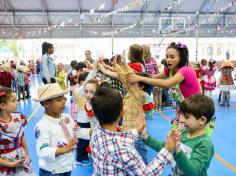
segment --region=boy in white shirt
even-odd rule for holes
[[[41,86],[38,90],[38,98],[34,100],[39,102],[45,108],[45,112],[42,118],[37,124],[35,128],[36,147],[39,160],[39,176],[46,176],[55,175],[59,174],[65,176],[70,176],[71,172],[74,167],[74,150],[76,147],[78,141],[77,138],[77,134],[74,130],[75,124],[73,119],[67,114],[63,113],[65,105],[66,99],[64,95],[68,93],[68,90],[62,90],[58,83],[54,83],[52,84],[48,84]]]

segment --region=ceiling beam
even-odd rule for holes
[[[60,13],[78,13],[78,10],[50,10],[45,10],[45,12],[50,12],[55,13],[53,12]],[[38,12],[42,12],[42,10],[32,10],[28,9],[26,10],[15,10],[14,11],[18,13],[19,12],[26,12],[32,13],[32,12],[36,13]],[[186,11],[179,11],[178,14],[189,15],[196,14],[196,12]],[[127,14],[131,13],[135,14],[142,13],[142,11],[134,11],[130,12],[131,11],[127,12],[122,12],[123,14]],[[166,14],[175,13],[175,11],[159,11],[160,14]],[[107,13],[111,12],[109,10],[97,11],[95,9],[95,13]],[[229,12],[225,13],[220,13],[218,14],[234,15],[234,13],[232,12]],[[158,12],[156,11],[147,11],[148,14],[155,14]],[[91,11],[89,10],[82,10],[79,12],[84,13],[88,13]],[[216,11],[211,11],[213,12],[209,12],[206,14],[214,14],[218,12]],[[199,15],[204,15],[207,13],[203,12],[199,12]],[[0,9],[0,12],[5,12],[5,10]],[[12,12],[13,10],[10,9],[8,12]]]
[[[48,28],[50,25],[49,15],[49,11],[45,0],[41,0],[42,10],[42,11],[45,15],[45,22],[47,25]]]

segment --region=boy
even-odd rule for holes
[[[174,157],[176,164],[173,171],[173,175],[178,176],[188,175],[189,176],[207,176],[207,170],[209,166],[214,153],[214,148],[210,138],[206,133],[205,128],[207,124],[212,118],[215,112],[214,104],[212,99],[202,94],[196,94],[189,97],[184,101],[180,104],[180,109],[183,115],[180,123],[184,123],[185,129],[181,131],[181,142],[178,146],[175,152]],[[145,143],[150,147],[159,152],[165,144],[162,142],[158,141],[150,136],[145,137]]]
[[[62,90],[58,83],[51,84],[47,84],[39,87],[38,92],[38,98],[33,100],[40,102],[43,107],[44,107],[45,111],[42,118],[37,124],[35,128],[36,147],[39,160],[39,165],[40,169],[39,172],[39,176],[48,176],[58,174],[65,176],[70,176],[72,170],[74,166],[74,154],[73,152],[77,144],[77,140],[74,135],[73,130],[75,124],[73,120],[69,115],[62,113],[64,110],[66,99],[64,95],[68,93],[68,90]]]
[[[144,126],[144,117],[140,118],[140,125],[137,130],[134,129],[129,131],[123,132],[117,132],[117,126],[120,114],[122,110],[122,98],[119,92],[110,88],[102,87],[98,88],[94,96],[91,100],[91,104],[95,115],[98,121],[99,121],[99,125],[95,128],[92,134],[90,145],[91,145],[93,162],[94,168],[94,175],[100,175],[104,176],[117,175],[121,176],[124,175],[143,175],[147,176],[160,175],[162,172],[166,164],[170,161],[172,156],[170,152],[174,149],[177,141],[172,133],[168,138],[166,142],[165,146],[153,160],[147,166],[143,161],[140,155],[135,149],[134,143],[138,136],[138,131],[143,131]]]

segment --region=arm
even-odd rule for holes
[[[166,73],[165,75],[164,71],[161,71],[160,73],[152,76],[152,78],[161,79],[167,78]]]
[[[208,141],[204,141],[201,143],[194,149],[190,159],[186,156],[182,150],[178,151],[174,158],[176,162],[179,169],[186,175],[202,175],[205,170],[205,173],[208,168],[214,153],[214,149],[212,143],[211,143]]]
[[[23,163],[24,159],[19,160],[12,162],[8,161],[4,159],[0,158],[0,166],[4,166],[12,168],[17,167],[23,166]]]
[[[180,73],[178,71],[175,75],[167,80],[160,79],[156,79],[152,78],[144,77],[133,74],[128,75],[127,80],[129,83],[138,82],[143,82],[150,85],[159,87],[164,88],[169,88],[174,86],[179,83],[180,83],[184,80],[184,76]]]
[[[24,149],[26,157],[27,156],[29,156],[27,144],[24,136],[22,138],[22,145]]]
[[[165,142],[161,142],[150,136],[147,136],[149,137],[145,140],[145,144],[151,148],[158,152],[165,146]]]
[[[99,67],[102,72],[107,75],[113,78],[119,79],[117,78],[119,78],[117,73],[113,71],[111,71],[107,69],[106,70],[102,64],[100,64]]]

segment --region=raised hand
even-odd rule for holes
[[[172,152],[180,142],[181,137],[180,133],[178,129],[172,129],[168,136],[167,140],[166,138],[165,148],[170,151]]]

